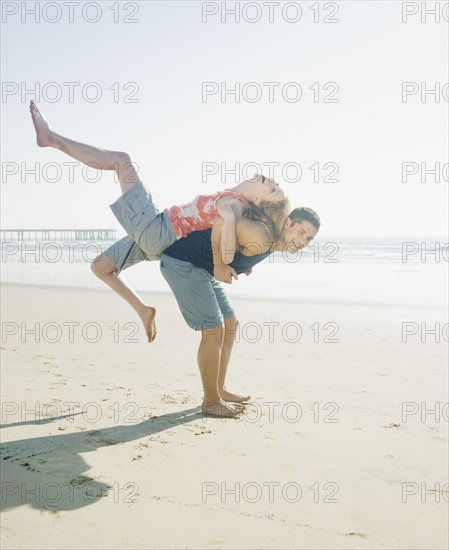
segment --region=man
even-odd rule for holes
[[[195,232],[166,249],[161,262],[161,270],[173,291],[186,321],[191,327],[202,331],[203,335],[198,356],[204,391],[203,411],[222,416],[232,416],[240,411],[228,402],[242,402],[248,399],[228,392],[225,388],[225,378],[237,325],[237,319],[217,279],[230,283],[238,273],[250,272],[251,267],[268,256],[271,251],[287,249],[293,251],[303,247],[311,241],[317,232],[320,224],[318,214],[308,209],[300,209],[298,217],[292,212],[284,228],[284,234],[281,243],[269,243],[269,232],[262,224],[240,219],[236,228],[237,243],[241,246],[233,262],[229,265],[223,263],[220,252],[220,238],[223,221],[218,217],[214,225],[213,250],[210,241],[210,231]],[[149,243],[156,237],[161,249],[174,239],[169,238],[173,230],[164,220],[153,203],[150,194],[145,190],[128,154],[96,148],[64,137],[51,130],[44,116],[32,100],[30,108],[38,146],[58,149],[88,166],[94,166],[102,170],[116,170],[123,195],[112,206],[116,216],[129,235],[108,249],[112,256],[108,258],[108,251],[100,255],[92,266],[92,271],[131,305],[141,317],[150,341],[156,337],[155,309],[143,303],[133,290],[119,276],[120,270],[138,261],[155,258],[146,257],[137,244],[141,235],[150,225],[153,229]],[[281,194],[274,181],[260,176],[260,181],[265,193]],[[213,258],[216,264],[214,279]]]
[[[250,399],[230,392],[226,389],[225,381],[238,323],[236,316],[223,288],[216,278],[229,283],[241,273],[249,272],[253,266],[267,257],[271,252],[287,250],[293,252],[308,245],[319,231],[320,220],[316,212],[307,208],[299,208],[292,211],[289,215],[281,242],[277,243],[269,243],[267,233],[262,225],[242,218],[236,225],[236,237],[240,248],[231,264],[216,265],[214,278],[214,260],[219,252],[220,221],[216,222],[211,236],[211,230],[196,232],[176,242],[163,253],[160,264],[162,274],[172,289],[186,323],[195,330],[201,330],[202,336],[198,351],[198,365],[200,370],[204,394],[202,409],[204,413],[219,416],[234,416],[241,413],[241,409],[233,403],[241,403]]]

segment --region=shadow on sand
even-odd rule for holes
[[[116,426],[90,431],[33,438],[14,441],[3,444],[0,451],[1,465],[1,509],[5,510],[24,505],[56,512],[62,510],[74,510],[94,503],[108,494],[112,486],[82,475],[89,467],[79,453],[91,452],[101,447],[124,443],[162,432],[168,429],[203,418],[200,406],[186,410],[150,418],[140,423]],[[68,416],[64,415],[50,420],[17,423],[1,426],[4,428],[21,425],[53,422]],[[132,494],[132,486],[127,493]]]

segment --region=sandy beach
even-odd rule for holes
[[[2,548],[7,549],[205,548],[210,549],[326,549],[331,548],[442,549],[448,546],[448,425],[447,326],[441,311],[232,299],[241,324],[231,363],[228,390],[252,394],[251,403],[240,420],[201,417],[201,386],[196,364],[196,351],[200,336],[185,325],[173,296],[158,294],[148,298],[158,309],[158,339],[149,345],[133,311],[110,291],[6,285],[2,288]],[[437,325],[437,334],[424,333]]]

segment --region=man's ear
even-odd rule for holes
[[[286,217],[288,218],[286,219],[284,228],[286,229],[290,227],[292,224],[293,223],[290,217]]]

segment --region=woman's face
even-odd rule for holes
[[[258,201],[257,199],[256,206],[262,202],[271,202],[276,203],[281,201],[285,199],[286,197],[284,192],[275,181],[271,178],[267,178],[263,175],[255,174],[251,180],[248,181],[252,182],[255,188],[254,190],[257,195]]]

